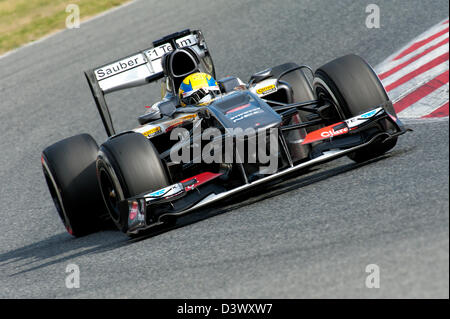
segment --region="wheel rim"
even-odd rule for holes
[[[326,100],[331,103],[334,106],[337,113],[341,120],[345,120],[347,118],[346,117],[343,113],[342,109],[337,98],[333,93],[326,83],[320,78],[315,78],[313,82],[313,85],[315,89],[316,93],[318,99],[322,99]]]

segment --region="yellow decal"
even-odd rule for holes
[[[274,84],[267,86],[259,89],[256,91],[258,95],[266,94],[270,93],[276,90],[276,88]]]
[[[166,130],[166,133],[175,127],[180,125],[187,121],[191,120],[193,121],[197,116],[197,114],[190,114],[192,115],[188,115],[180,117],[164,124],[169,125]]]
[[[142,134],[147,137],[148,137],[155,134],[156,133],[162,130],[161,129],[158,125],[158,127],[153,128],[143,133]]]
[[[188,115],[180,118],[178,119],[185,120],[192,120],[196,118],[197,114],[191,114],[193,115]]]

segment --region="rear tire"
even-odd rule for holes
[[[108,215],[102,199],[97,181],[95,163],[98,151],[98,147],[94,139],[89,134],[81,134],[60,141],[48,147],[43,151],[41,159],[44,175],[51,195],[59,215],[67,231],[72,235],[78,237],[97,231],[102,226],[107,223]]]
[[[124,232],[127,232],[128,216],[121,216],[118,205],[121,200],[138,195],[144,192],[150,192],[154,190],[160,189],[170,184],[166,171],[157,151],[151,142],[141,134],[133,133],[127,133],[114,137],[101,145],[96,165],[97,167],[97,176],[101,191],[102,196],[111,218],[119,229]]]
[[[372,109],[376,106],[389,101],[388,96],[381,82],[376,74],[369,64],[360,57],[356,55],[347,55],[334,60],[324,65],[316,70],[313,85],[315,91],[319,99],[326,99],[334,104],[339,115],[339,120],[344,120],[356,116]],[[357,162],[362,162],[372,158],[378,157],[391,149],[396,145],[397,138],[392,138],[384,142],[382,141],[377,141],[366,147],[348,155],[348,157]],[[386,131],[395,129],[388,120],[382,121],[382,130]],[[385,110],[392,115],[396,116],[395,110],[390,106]]]

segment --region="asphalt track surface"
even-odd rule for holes
[[[359,166],[344,158],[260,191],[245,194],[245,198],[184,217],[177,222],[177,228],[138,240],[130,240],[118,231],[106,230],[77,240],[67,234],[58,218],[44,181],[40,165],[40,150],[60,139],[83,132],[89,132],[100,144],[106,137],[82,71],[148,47],[154,39],[187,27],[203,29],[213,55],[218,76],[235,75],[247,80],[253,72],[288,61],[306,63],[315,68],[336,57],[349,53],[360,54],[374,66],[411,39],[447,17],[448,1],[378,1],[381,11],[381,29],[367,29],[365,25],[367,1],[257,1],[140,1],[83,24],[79,30],[68,30],[0,59],[0,217],[0,298],[141,297],[146,298],[296,298],[449,297],[449,119],[407,122],[415,131],[402,137],[394,150],[380,159]],[[136,117],[158,98],[158,88],[148,86],[112,94],[113,116],[118,130],[137,126]],[[74,262],[80,267],[81,287],[76,289],[65,288],[66,266]],[[378,264],[381,274],[380,289],[365,288],[367,264]]]

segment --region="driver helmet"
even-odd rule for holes
[[[182,82],[179,88],[179,94],[180,102],[181,106],[191,105],[200,106],[206,105],[210,103],[214,98],[220,94],[220,90],[217,83],[214,78],[210,75],[205,73],[198,72],[188,75]]]

